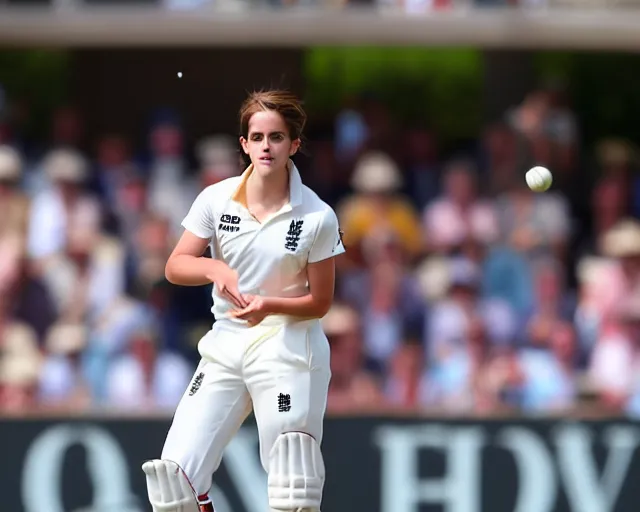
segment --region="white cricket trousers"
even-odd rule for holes
[[[184,470],[198,496],[208,493],[212,483],[212,475],[219,467],[224,449],[253,408],[259,434],[261,464],[268,471],[270,449],[279,435],[286,432],[304,432],[321,443],[329,382],[331,377],[329,344],[318,320],[287,321],[279,317],[267,317],[263,323],[254,327],[248,327],[223,320],[215,323],[212,329],[200,340],[198,349],[202,358],[187,389],[176,410],[162,453],[162,458],[174,461]]]

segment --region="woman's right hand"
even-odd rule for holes
[[[237,272],[224,263],[218,260],[211,260],[216,266],[215,270],[206,276],[211,282],[215,284],[217,291],[220,295],[240,309],[247,307],[247,303],[238,288],[239,276]]]

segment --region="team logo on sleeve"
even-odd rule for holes
[[[297,249],[300,238],[302,231],[303,220],[292,220],[287,233],[285,245],[285,249],[293,252]]]

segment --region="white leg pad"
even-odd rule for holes
[[[269,506],[272,511],[301,512],[319,512],[321,503],[325,478],[325,468],[320,447],[314,438],[306,434],[298,432],[288,432],[278,436],[270,452],[269,459],[268,482],[268,490]]]
[[[199,507],[195,493],[188,479],[181,468],[174,462],[167,460],[150,460],[143,464],[142,469],[146,475],[148,497],[154,512],[199,512]]]

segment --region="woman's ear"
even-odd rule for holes
[[[242,135],[239,140],[243,150],[245,154],[249,154],[248,146],[248,142]]]
[[[291,145],[290,152],[290,156],[292,156],[296,154],[300,147],[301,143],[301,142],[300,138],[293,140]]]

